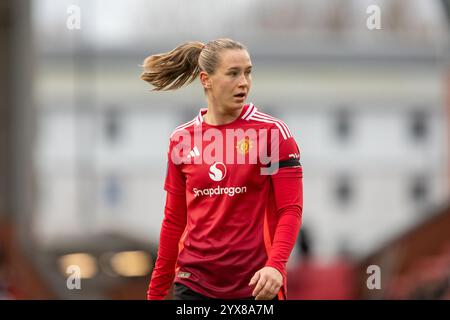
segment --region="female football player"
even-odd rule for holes
[[[290,130],[284,122],[261,111],[251,103],[246,102],[252,83],[252,64],[248,50],[241,43],[228,39],[218,39],[205,44],[195,41],[187,42],[166,53],[153,55],[145,59],[141,79],[151,84],[155,90],[174,90],[199,78],[207,100],[207,108],[201,108],[194,119],[177,127],[170,136],[167,170],[164,187],[167,192],[164,216],[161,229],[158,255],[147,294],[148,299],[164,299],[174,283],[174,299],[252,299],[261,300],[286,299],[286,263],[293,248],[301,226],[303,201],[302,172],[298,147]]]

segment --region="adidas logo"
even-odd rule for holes
[[[193,158],[200,155],[200,154],[196,146],[194,146],[194,147],[189,153],[187,157],[189,160],[189,158]]]

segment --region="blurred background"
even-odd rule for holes
[[[145,56],[170,50],[185,40],[207,41],[228,36],[247,45],[254,65],[253,86],[249,99],[262,110],[286,121],[301,149],[304,190],[303,225],[288,264],[288,294],[290,299],[450,299],[450,128],[450,1],[446,0],[222,0],[218,1],[144,0],[1,0],[0,11],[0,299],[144,299],[157,251],[165,198],[163,187],[169,133],[178,125],[193,118],[206,101],[198,81],[176,92],[155,92],[139,78]],[[72,277],[78,275],[69,265],[80,266],[79,288]],[[373,26],[379,12],[379,26]]]

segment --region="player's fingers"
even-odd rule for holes
[[[260,277],[260,272],[258,272],[260,271],[256,272],[250,281],[249,284],[251,286],[257,283]]]
[[[255,298],[255,300],[270,300],[272,295],[270,294],[268,293],[270,292],[263,290],[265,291],[261,291],[260,294],[258,294]]]
[[[252,295],[256,297],[260,292],[263,288],[264,287],[267,280],[265,278],[261,277],[260,277],[258,282],[257,283],[257,284],[252,294]]]
[[[273,282],[270,280],[268,280],[265,284],[264,286],[257,295],[256,298],[256,300],[266,300],[270,298],[271,293],[271,289],[273,285]]]
[[[260,278],[252,294],[252,295],[256,297],[257,296],[261,294],[261,292],[263,289],[267,280],[262,278]]]
[[[281,287],[280,285],[276,284],[274,284],[271,289],[271,293],[273,296],[272,298],[276,296],[278,293]]]

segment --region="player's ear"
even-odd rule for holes
[[[210,89],[211,87],[211,80],[209,76],[205,71],[201,71],[199,76],[203,87],[206,89]]]

